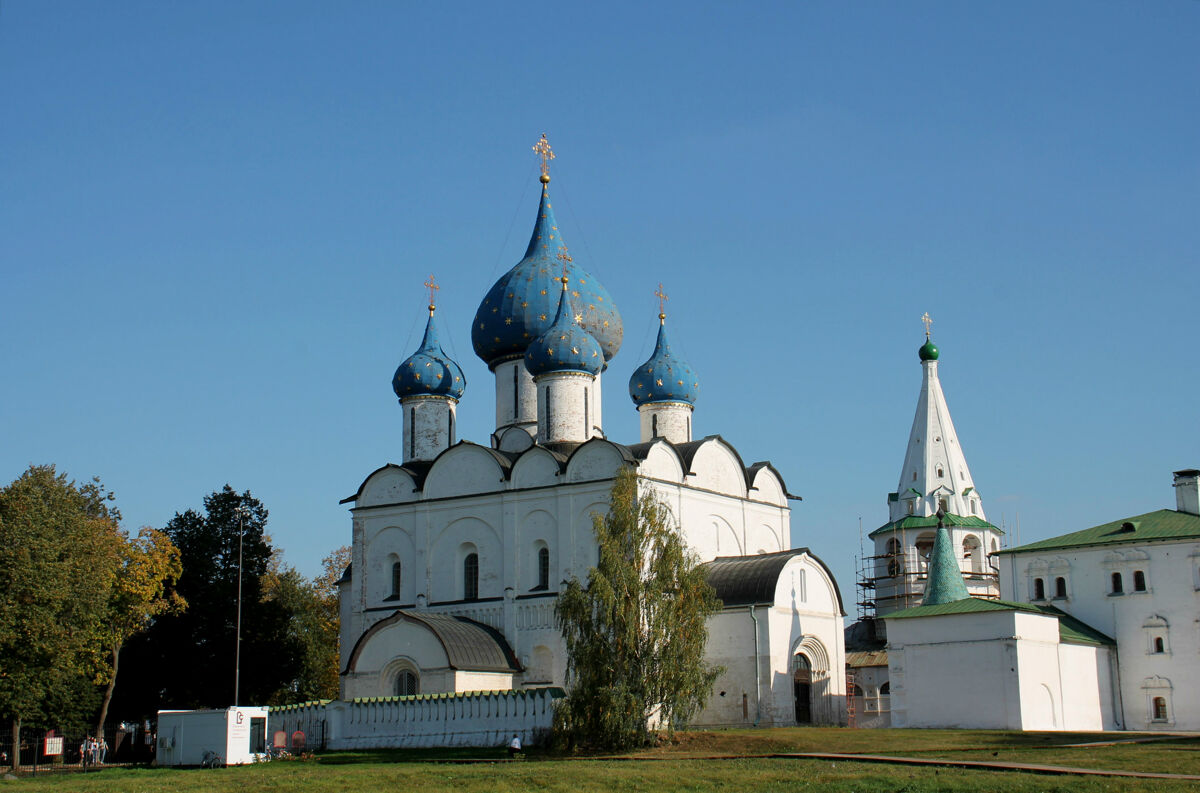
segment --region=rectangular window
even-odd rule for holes
[[[265,753],[266,749],[266,718],[251,718],[249,751],[256,754]]]

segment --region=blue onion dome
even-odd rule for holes
[[[429,317],[421,346],[416,352],[399,365],[395,373],[392,382],[394,392],[401,399],[414,396],[440,396],[460,400],[465,391],[465,378],[459,365],[444,353],[439,342],[433,317],[435,308],[431,303]]]
[[[691,366],[681,358],[672,353],[665,328],[665,314],[660,313],[660,326],[654,351],[650,358],[635,370],[629,381],[629,392],[634,404],[639,405],[660,402],[679,402],[694,406],[698,393],[698,380]]]
[[[925,344],[919,350],[919,356],[921,361],[934,361],[938,360],[939,354],[938,348],[932,343],[931,339],[927,336]]]
[[[554,316],[558,287],[558,276],[564,272],[571,286],[570,296],[581,324],[600,346],[605,363],[618,353],[624,332],[621,318],[611,296],[602,284],[583,268],[571,260],[559,230],[547,189],[549,177],[544,175],[537,220],[528,247],[521,261],[497,281],[488,292],[479,307],[472,326],[472,340],[475,353],[491,367],[504,360],[521,356],[532,341],[549,328]]]
[[[528,346],[524,355],[526,369],[534,376],[555,372],[581,372],[595,376],[605,367],[601,344],[579,324],[580,313],[574,312],[567,286],[569,279],[564,278],[557,311],[551,325]]]

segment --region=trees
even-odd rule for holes
[[[16,736],[21,720],[52,726],[77,725],[90,715],[95,699],[78,695],[81,680],[90,682],[102,664],[101,649],[112,589],[118,573],[123,538],[119,529],[119,513],[108,504],[113,497],[97,480],[81,485],[56,472],[53,465],[33,466],[0,492],[0,712],[12,719]]]
[[[102,734],[117,677],[121,649],[129,638],[147,628],[155,617],[164,614],[181,612],[187,604],[173,589],[173,584],[179,579],[182,569],[179,550],[165,533],[146,526],[136,536],[127,538],[120,548],[120,563],[111,593],[103,632],[104,648],[108,652],[110,666],[102,671],[99,682],[106,684],[97,720],[96,735]]]
[[[558,599],[555,610],[568,650],[568,695],[555,712],[555,731],[568,746],[585,745],[612,750],[625,749],[648,743],[651,718],[671,730],[686,724],[703,705],[720,670],[708,667],[703,660],[707,632],[706,619],[720,607],[714,593],[674,526],[668,509],[648,487],[642,486],[632,468],[620,471],[612,487],[610,510],[606,516],[593,515],[594,530],[599,546],[599,563],[589,571],[586,586],[573,576]]]
[[[185,613],[159,616],[149,630],[127,643],[122,664],[140,684],[136,687],[119,686],[113,698],[113,711],[127,718],[142,718],[161,708],[223,707],[233,703],[234,695],[239,533],[242,537],[242,634],[239,701],[265,703],[297,677],[302,651],[288,629],[290,613],[280,601],[264,597],[263,581],[273,568],[273,548],[265,532],[268,510],[248,492],[238,493],[228,485],[204,498],[204,513],[189,509],[175,515],[164,530],[179,550],[182,570],[176,590],[190,605]]]
[[[336,583],[350,559],[350,546],[343,546],[324,559],[322,574],[310,581],[293,568],[285,567],[268,575],[264,585],[265,596],[280,603],[290,614],[288,633],[296,645],[302,649],[298,675],[285,690],[276,693],[274,699],[283,703],[335,698],[338,694],[339,674],[339,604]]]

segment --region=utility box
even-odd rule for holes
[[[233,707],[220,710],[171,710],[159,711],[156,747],[156,761],[158,766],[221,766],[251,763],[267,757],[267,725],[268,707]]]

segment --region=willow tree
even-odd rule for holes
[[[613,484],[609,513],[592,517],[599,550],[597,566],[589,570],[586,584],[572,576],[557,600],[556,615],[566,643],[568,696],[556,708],[555,734],[567,747],[584,746],[612,751],[648,744],[654,723],[670,731],[686,725],[704,705],[720,670],[705,664],[706,621],[720,606],[694,555],[688,550],[665,504],[629,469],[621,470]]]

